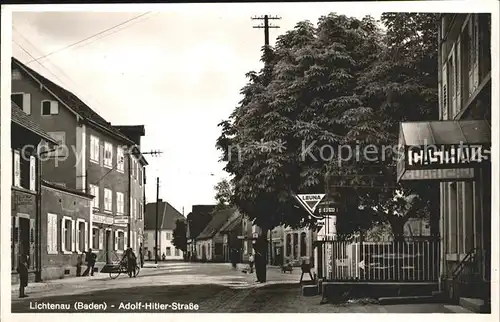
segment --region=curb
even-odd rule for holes
[[[435,297],[431,296],[407,296],[405,297],[382,297],[378,298],[378,303],[381,305],[406,304],[418,304],[433,303],[437,303]]]

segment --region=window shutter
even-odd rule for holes
[[[75,221],[71,219],[71,251],[75,251],[76,239],[75,237],[76,233]]]
[[[57,216],[55,215],[53,216],[52,225],[52,230],[53,228],[52,235],[52,248],[54,253],[58,253],[58,237],[57,220]]]
[[[75,236],[75,248],[78,252],[80,250],[80,246],[81,242],[80,238],[81,234],[80,225],[80,221],[76,221]]]
[[[50,113],[51,115],[55,115],[58,114],[58,102],[56,101],[50,101]]]
[[[124,239],[124,243],[123,241],[124,249],[126,248],[128,244],[127,245],[128,237],[128,233],[126,232],[123,233]]]
[[[36,159],[34,156],[30,156],[30,190],[35,191],[37,190],[36,185]]]
[[[53,215],[49,214],[47,216],[47,253],[49,254],[53,253]]]
[[[36,242],[36,232],[35,219],[30,219],[30,230],[29,235],[30,241],[29,239],[30,251],[29,253],[30,259],[29,263],[31,268],[37,267],[36,266],[36,255],[35,257],[36,252],[35,248]]]
[[[461,73],[462,67],[461,52],[462,50],[461,37],[460,35],[456,46],[456,86],[455,90],[456,94],[456,109],[453,118],[461,111],[462,107],[461,93],[462,91],[462,71]]]
[[[442,119],[444,120],[448,120],[448,99],[447,76],[448,78],[447,71],[447,63],[445,63],[444,65],[443,63],[442,76]]]
[[[116,231],[114,231],[114,250],[118,250],[118,232]]]
[[[480,39],[479,32],[479,16],[477,15],[473,15],[474,19],[473,18],[474,30],[474,63],[474,90],[477,89],[479,80],[479,46],[480,48],[479,39]]]
[[[61,219],[61,249],[62,251],[66,251],[65,238],[67,233],[68,233],[65,228],[65,226],[66,218],[62,218],[64,219]]]
[[[103,249],[103,244],[104,234],[104,230],[100,229],[99,230],[99,249]]]
[[[24,93],[23,96],[23,110],[26,114],[30,115],[31,113],[31,94],[29,93]]]
[[[84,229],[85,234],[84,232],[84,250],[87,250],[89,247],[89,237],[88,224],[86,221],[84,224],[85,228]]]
[[[456,74],[457,68],[455,50],[456,52],[456,47],[454,44],[451,49],[451,52],[448,60],[450,64],[451,70],[448,70],[448,73],[450,73],[450,77],[451,83],[447,91],[451,93],[450,94],[451,99],[449,111],[451,117],[452,119],[455,115],[457,103],[456,98],[457,87],[456,80]]]
[[[21,174],[20,171],[20,153],[18,150],[14,150],[14,186],[15,186],[19,187],[20,185]]]

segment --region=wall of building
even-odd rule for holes
[[[48,154],[42,157],[43,163],[43,178],[53,182],[65,183],[69,187],[75,188],[76,182],[75,166],[76,162],[76,152],[72,149],[76,149],[76,134],[77,120],[75,115],[67,109],[60,103],[58,103],[58,114],[49,116],[41,115],[41,109],[42,101],[47,100],[57,100],[48,91],[19,68],[13,67],[12,90],[12,94],[21,93],[29,93],[29,103],[31,111],[30,115],[49,135],[53,132],[64,132],[65,136],[65,144],[66,148],[62,148],[59,159],[54,157],[50,158]]]
[[[213,259],[213,252],[214,242],[211,238],[206,240],[199,240],[196,242],[197,252],[197,260],[202,261],[206,260],[207,261],[212,261]]]
[[[284,264],[289,263],[298,267],[302,262],[304,260],[309,263],[313,255],[312,238],[313,238],[312,233],[309,229],[297,229],[297,230],[285,228],[284,231],[284,243],[283,241],[284,249]]]
[[[163,258],[163,254],[165,254],[165,260],[183,260],[183,251],[175,247],[172,242],[173,236],[173,230],[159,230],[158,235],[158,249],[160,250],[159,254],[161,259]],[[145,250],[147,246],[147,250],[145,252],[145,259],[149,259],[148,256],[148,251],[151,251],[151,259],[154,260],[155,234],[155,230],[146,230],[144,234],[144,244]],[[170,249],[170,254],[168,253]]]
[[[439,78],[440,114],[442,120],[477,119],[491,119],[491,60],[489,50],[491,32],[489,20],[489,15],[467,14],[445,14],[442,18],[442,23],[439,32],[439,55]],[[482,176],[478,176],[475,182],[440,183],[441,209],[440,231],[442,238],[442,275],[449,276],[456,266],[466,255],[473,248],[485,249],[489,247],[489,234],[484,227],[490,225],[491,213],[482,206],[489,203],[483,189],[488,189],[491,185],[489,177],[485,180]],[[484,140],[491,142],[491,137]]]
[[[89,248],[90,220],[90,199],[71,193],[49,187],[43,186],[42,191],[41,220],[41,232],[42,280],[57,279],[69,276],[76,276],[76,266],[77,256]],[[72,227],[69,246],[63,231],[64,227]],[[65,226],[62,220],[69,220],[69,225]]]

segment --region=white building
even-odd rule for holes
[[[165,260],[183,260],[183,252],[173,245],[173,232],[176,226],[177,220],[185,220],[185,217],[170,204],[159,199],[158,216],[158,250],[159,260],[163,259],[163,255],[165,255]],[[144,225],[144,246],[143,244],[145,260],[154,260],[154,251],[156,243],[155,239],[156,223],[156,203],[148,203],[146,206],[145,220]]]

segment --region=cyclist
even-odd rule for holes
[[[127,270],[127,272],[130,278],[133,277],[131,276],[136,277],[136,269],[135,269],[137,265],[137,258],[132,249],[133,248],[128,248],[124,254],[122,258],[122,263],[126,264]]]

